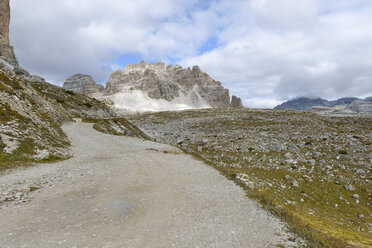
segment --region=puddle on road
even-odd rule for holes
[[[110,216],[115,217],[115,218],[124,216],[129,215],[130,211],[130,210],[132,207],[132,206],[128,204],[123,200],[115,200],[109,204],[107,209]]]

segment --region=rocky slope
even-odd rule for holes
[[[62,127],[72,142],[74,158],[50,166],[38,165],[31,168],[15,170],[12,174],[0,176],[0,221],[0,247],[72,248],[70,247],[108,248],[175,247],[179,248],[202,247],[244,248],[251,247],[306,247],[306,242],[290,232],[282,221],[266,212],[253,201],[246,197],[242,189],[222,176],[219,172],[172,146],[123,137],[102,134],[93,130],[90,124],[70,123]]]
[[[94,81],[90,75],[78,74],[77,74],[68,78],[62,87],[68,90],[72,90],[79,93],[89,96],[93,96],[103,91],[104,87],[103,86],[98,84]]]
[[[13,47],[10,45],[9,34],[10,15],[10,11],[9,0],[0,0],[0,58],[6,61],[12,65],[14,66],[18,66],[18,61],[14,53]]]
[[[181,109],[196,108],[227,108],[231,107],[235,108],[239,108],[243,107],[241,99],[234,96],[232,104],[230,100],[229,90],[224,88],[220,82],[214,80],[207,74],[201,71],[199,67],[195,66],[191,69],[185,69],[180,66],[167,66],[163,63],[149,64],[143,61],[139,64],[127,65],[125,71],[119,70],[115,71],[107,82],[106,87],[101,94],[97,93],[97,88],[95,83],[90,81],[89,86],[89,90],[82,90],[83,86],[87,84],[87,80],[76,75],[68,79],[64,84],[64,88],[77,91],[99,99],[110,99],[118,108],[140,108],[139,105],[151,105],[149,109],[155,105],[162,105],[159,110],[171,110],[172,106],[177,106]],[[134,96],[136,93],[141,102],[136,106],[129,106],[129,102],[137,101]]]
[[[334,116],[320,115],[316,113],[284,110],[254,110],[250,109],[232,110],[209,109],[174,112],[151,113],[131,116],[129,120],[158,141],[178,146],[204,159],[228,177],[234,180],[245,188],[248,195],[255,198],[272,211],[282,216],[295,228],[314,242],[310,247],[372,247],[372,217],[371,213],[372,199],[372,118],[367,115]]]
[[[364,99],[360,99],[356,97],[351,97],[341,98],[333,101],[329,101],[324,99],[318,98],[312,98],[300,97],[287,101],[278,106],[274,109],[282,109],[305,110],[325,111],[344,112],[358,112],[362,111],[365,113],[372,113],[372,98],[368,97]],[[363,107],[356,107],[356,105],[363,105]],[[355,102],[354,107],[350,105]]]
[[[38,81],[34,81],[29,78],[17,75],[12,71],[0,70],[0,166],[0,170],[13,164],[43,160],[45,161],[68,157],[69,142],[60,128],[61,124],[74,118],[109,118],[114,116],[115,114],[110,108],[94,99],[72,92],[50,84],[42,80]]]
[[[9,0],[0,0],[0,105],[0,171],[18,165],[26,165],[30,162],[41,161],[52,161],[69,157],[69,142],[61,127],[62,123],[73,120],[77,118],[96,123],[95,128],[113,132],[122,135],[141,136],[139,130],[122,118],[118,119],[115,112],[105,104],[81,94],[55,86],[46,82],[43,78],[30,74],[19,67],[12,48],[9,43],[9,25],[10,15]],[[81,89],[86,92],[92,82],[91,77],[80,76],[86,84]]]

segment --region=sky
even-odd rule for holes
[[[286,100],[301,96],[333,99],[349,96],[365,97],[372,96],[372,1],[366,0],[169,0],[11,0],[11,25],[10,38],[21,66],[34,74],[40,75],[54,84],[62,85],[66,78],[77,73],[90,74],[99,83],[104,85],[113,71],[143,60],[150,62],[162,61],[168,64],[179,64],[185,67],[197,65],[225,87],[230,89],[230,93],[241,97],[245,106],[257,108],[271,108]]]

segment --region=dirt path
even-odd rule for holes
[[[40,165],[26,169],[18,169],[9,174],[0,176],[1,191],[4,196],[11,191],[24,191],[13,200],[0,204],[0,247],[38,247],[70,247],[160,247],[275,247],[279,242],[288,247],[292,244],[288,239],[291,235],[280,221],[259,208],[255,203],[246,197],[243,190],[211,168],[170,146],[131,138],[112,136],[96,132],[90,124],[74,123],[63,127],[72,142],[73,159],[59,163]],[[38,190],[27,192],[30,185],[37,185]]]

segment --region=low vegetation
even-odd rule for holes
[[[247,195],[258,200],[265,208],[282,217],[291,225],[293,229],[308,238],[314,247],[372,247],[372,175],[371,171],[372,157],[372,118],[360,116],[321,116],[314,113],[279,110],[245,110],[200,110],[177,112],[166,112],[133,116],[129,119],[156,140],[176,145],[214,166],[229,178],[235,181],[246,189]]]
[[[115,116],[111,109],[104,104],[96,100],[74,92],[65,90],[61,88],[47,83],[43,81],[29,81],[24,78],[15,75],[10,72],[0,70],[0,171],[6,169],[14,168],[16,166],[26,166],[30,165],[34,162],[52,162],[71,157],[68,152],[70,143],[61,128],[62,124],[75,118],[91,117],[100,118],[106,118]]]
[[[148,140],[151,140],[151,138],[134,125],[124,118],[113,118],[101,119],[89,118],[85,118],[84,117],[83,122],[92,123],[94,123],[93,128],[101,132],[113,135],[123,136],[136,137]]]

